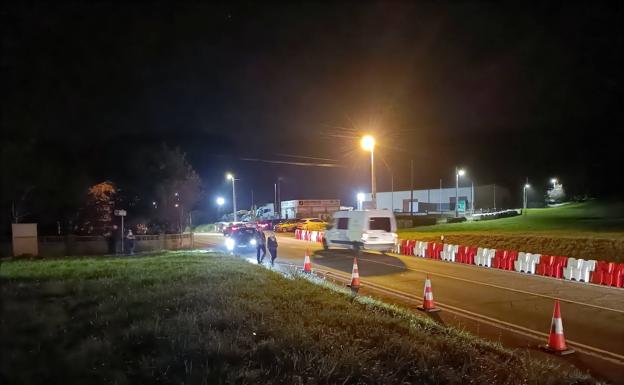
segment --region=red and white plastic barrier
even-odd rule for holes
[[[324,237],[324,233],[323,231],[319,231],[301,230],[297,229],[296,231],[295,229],[295,238],[299,240],[301,240],[313,242],[322,243]]]
[[[624,287],[624,263],[620,263],[570,258],[562,256],[543,255],[535,253],[520,252],[509,250],[500,250],[470,246],[445,244],[434,242],[428,242],[404,239],[400,239],[397,243],[396,252],[403,255],[411,255],[425,258],[443,260],[455,263],[461,263],[538,275],[581,282],[599,284],[617,287]]]

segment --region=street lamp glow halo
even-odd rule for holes
[[[365,199],[365,194],[361,192],[357,194],[357,199],[359,202],[363,202]]]
[[[226,175],[226,179],[231,180],[234,178],[232,174],[231,173],[227,173]]]
[[[526,189],[530,188],[530,184],[526,183],[528,184],[524,184],[526,185],[524,186]]]
[[[216,199],[216,203],[220,206],[221,206],[225,203],[225,199],[222,197],[217,197]]]
[[[375,138],[370,135],[367,135],[363,136],[360,143],[362,148],[363,149],[367,151],[373,151],[375,146]]]
[[[464,176],[466,173],[464,169],[460,169],[459,171],[458,169],[458,175],[460,176]]]
[[[557,178],[552,178],[551,181],[551,183],[556,184],[557,182]]]

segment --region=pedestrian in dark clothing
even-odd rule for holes
[[[271,256],[271,266],[275,265],[274,264],[274,261],[277,257],[277,251],[278,245],[275,234],[272,234],[268,237],[267,242],[267,247]]]
[[[258,264],[261,264],[266,254],[266,238],[263,231],[259,230],[261,231],[257,231],[256,238],[257,260]],[[262,255],[261,257],[261,253],[262,251]]]
[[[129,230],[126,239],[127,237],[128,243],[128,248],[130,252],[131,255],[134,254],[135,242],[135,237],[131,230]]]

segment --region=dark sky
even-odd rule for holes
[[[436,187],[440,178],[450,186],[455,165],[464,166],[476,184],[495,182],[519,190],[527,175],[535,186],[547,186],[550,176],[558,176],[569,191],[601,193],[622,185],[622,88],[624,7],[620,4],[502,5],[479,3],[312,3],[292,4],[253,2],[226,4],[157,2],[150,5],[114,5],[108,2],[73,2],[51,7],[43,3],[23,2],[2,6],[2,130],[12,138],[36,137],[39,142],[85,160],[79,165],[97,179],[114,178],[114,171],[102,164],[97,154],[114,152],[120,142],[133,148],[165,142],[186,150],[211,195],[230,193],[223,174],[233,170],[240,178],[240,205],[244,205],[252,188],[259,200],[272,200],[274,180],[282,177],[282,198],[331,198],[354,199],[355,192],[369,186],[368,155],[359,149],[358,138],[364,132],[377,136],[379,190],[390,190],[390,176],[382,160],[394,171],[396,188],[409,188],[409,160],[415,160],[415,187]],[[241,160],[246,158],[283,161],[333,163],[341,167],[306,167]],[[79,166],[68,161],[67,168]]]

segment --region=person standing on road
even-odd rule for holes
[[[257,230],[256,238],[257,260],[258,264],[261,264],[266,254],[266,238],[263,231],[261,230]],[[261,257],[261,253],[262,251],[262,255]]]
[[[267,247],[269,250],[270,255],[271,253],[271,266],[274,266],[274,261],[277,257],[277,251],[278,245],[275,234],[272,234],[268,237],[267,242]]]
[[[128,232],[127,237],[126,237],[128,241],[128,248],[130,252],[130,254],[134,254],[135,242],[135,237],[133,234],[131,229],[129,229]]]

